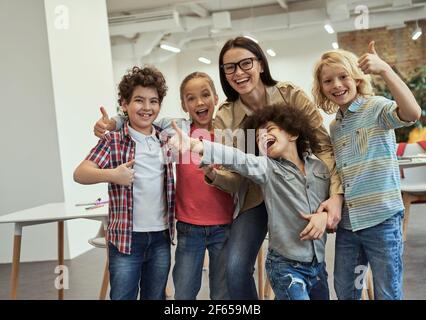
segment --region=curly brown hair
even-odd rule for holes
[[[264,126],[268,122],[273,122],[286,132],[294,136],[298,136],[296,143],[299,157],[303,159],[303,153],[309,150],[315,153],[319,150],[319,144],[318,139],[315,134],[315,129],[310,124],[311,122],[309,116],[305,114],[299,109],[293,106],[290,106],[283,103],[274,104],[266,106],[252,115],[246,118],[244,122],[244,129],[258,129]]]
[[[118,87],[118,98],[119,96],[118,102],[121,107],[123,102],[130,103],[135,87],[139,86],[146,87],[150,87],[156,89],[159,97],[160,106],[163,99],[166,94],[168,88],[167,88],[165,79],[163,75],[159,70],[154,67],[150,66],[146,66],[142,69],[136,66],[129,70],[127,74],[124,75]]]

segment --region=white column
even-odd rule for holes
[[[48,36],[57,128],[65,199],[66,203],[73,207],[76,203],[94,200],[99,197],[106,199],[107,195],[107,184],[88,186],[78,185],[72,180],[73,171],[97,142],[97,138],[93,136],[93,125],[100,116],[99,107],[103,104],[111,114],[115,114],[116,100],[116,92],[113,81],[111,51],[109,36],[106,4],[105,0],[45,0],[45,7]],[[71,222],[67,222],[66,235],[68,242],[69,253],[71,258],[82,253],[90,247],[87,242],[88,238],[94,236],[100,223],[91,221],[77,220]]]
[[[107,197],[107,185],[84,186],[73,183],[72,174],[75,168],[97,142],[92,132],[93,123],[99,118],[99,105],[105,105],[111,114],[115,113],[116,93],[113,82],[111,55],[106,4],[105,0],[30,0],[0,0],[0,85],[2,96],[0,107],[2,117],[1,124],[3,137],[0,141],[0,215],[48,203],[65,201],[72,206],[77,202],[90,201],[100,196]],[[57,260],[56,223],[23,228],[21,261]],[[86,241],[97,233],[99,223],[91,221],[76,221],[66,223],[65,238],[65,259],[73,258],[91,247]],[[13,229],[11,225],[0,225],[0,263],[10,263],[12,257]]]

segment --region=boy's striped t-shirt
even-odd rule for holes
[[[396,143],[394,129],[399,127],[412,125],[414,122],[406,122],[400,119],[397,113],[397,106],[394,101],[378,96],[366,98],[357,98],[343,114],[341,110],[337,112],[335,120],[330,124],[330,134],[333,144],[336,161],[336,167],[339,173],[344,191],[345,201],[341,224],[343,228],[355,231],[360,230],[374,226],[386,220],[404,208],[401,197],[399,170],[396,153]]]

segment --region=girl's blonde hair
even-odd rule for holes
[[[358,66],[358,59],[356,55],[348,51],[342,50],[333,50],[324,53],[314,67],[314,80],[312,92],[316,105],[328,114],[334,113],[338,110],[339,106],[328,99],[322,91],[321,80],[321,73],[324,66],[334,67],[336,66],[343,67],[354,80],[359,82],[357,89],[358,94],[365,97],[374,95],[374,93],[371,84],[371,79],[369,75],[364,74]]]

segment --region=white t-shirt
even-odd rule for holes
[[[163,156],[159,140],[155,134],[155,128],[152,128],[152,135],[146,135],[135,130],[129,126],[129,133],[131,137],[135,142],[135,163],[134,167],[135,173],[135,177],[133,185],[133,231],[138,232],[160,231],[168,229],[168,223],[164,189],[164,176],[165,172]]]

